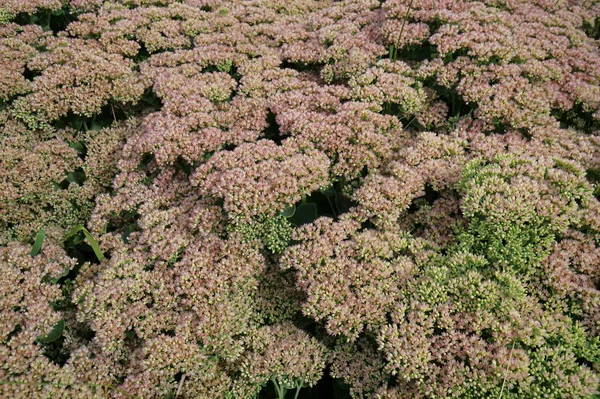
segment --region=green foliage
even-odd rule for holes
[[[291,205],[286,207],[280,212],[280,215],[285,217],[288,218],[292,217],[295,213],[296,211],[296,207],[295,205]]]
[[[520,225],[509,220],[502,224],[477,218],[473,218],[466,230],[459,233],[457,238],[458,244],[456,250],[483,255],[492,263],[497,265],[506,271],[511,270],[516,273],[526,272],[530,266],[539,264],[549,253],[551,245],[554,241],[554,235],[541,219],[528,224]]]
[[[291,382],[279,382],[277,378],[273,377],[270,381],[275,389],[276,394],[278,399],[285,399],[287,391],[290,390],[295,389],[294,399],[297,399],[301,389],[308,386],[302,379],[295,379]]]
[[[227,227],[228,232],[240,232],[247,242],[258,241],[272,253],[279,253],[288,247],[292,231],[292,225],[285,216],[281,215],[263,218],[259,220],[252,219],[248,221],[243,221],[233,220]]]
[[[13,14],[11,20],[19,24],[24,25],[35,24],[40,26],[45,30],[51,30],[56,33],[64,30],[68,24],[76,19],[78,12],[76,11],[68,5],[64,5],[62,8],[54,9],[42,8],[38,8],[37,12],[29,14],[27,13],[21,13],[17,15]],[[4,10],[0,9],[0,15]]]
[[[36,237],[34,244],[31,251],[31,256],[34,257],[41,251],[42,246],[44,238],[46,233],[44,229],[40,229],[37,234]]]
[[[314,203],[306,203],[298,206],[293,216],[290,218],[291,222],[298,226],[312,222],[318,218],[317,205]]]
[[[13,20],[16,16],[12,11],[2,8],[0,8],[0,25],[5,25]]]
[[[583,29],[584,31],[588,36],[597,40],[600,39],[600,17],[596,17],[592,23],[588,20],[584,21],[583,25]]]
[[[105,258],[97,242],[83,225],[79,224],[72,229],[67,235],[64,240],[66,240],[72,237],[75,237],[79,232],[83,232],[84,237],[88,240],[89,244],[92,248],[99,262]]]
[[[55,341],[60,338],[65,328],[65,323],[64,319],[61,319],[52,329],[51,331],[46,334],[45,334],[38,336],[37,340],[42,343],[49,343]]]

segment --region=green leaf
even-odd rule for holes
[[[60,278],[64,277],[68,275],[70,271],[70,267],[66,267],[64,271],[56,277],[50,279],[49,282],[52,284],[57,284],[60,279]]]
[[[53,328],[49,333],[43,335],[37,336],[37,340],[42,343],[49,343],[57,340],[62,334],[65,328],[65,323],[64,319],[61,319]]]
[[[105,127],[101,124],[96,122],[93,122],[91,125],[89,130],[92,131],[99,131],[103,129]]]
[[[83,143],[79,141],[75,142],[71,142],[69,143],[69,147],[75,149],[79,155],[83,154],[85,150],[84,147]]]
[[[280,213],[280,215],[285,217],[288,218],[292,217],[295,213],[296,212],[296,208],[295,205],[289,205],[291,206],[286,206]]]
[[[322,188],[320,190],[321,193],[328,197],[335,197],[336,195],[336,191],[334,187],[330,185],[330,186]]]
[[[95,254],[98,260],[101,261],[105,258],[97,242],[83,225],[79,224],[73,228],[65,238],[66,239],[70,238],[76,234],[81,231],[87,239]]]
[[[339,378],[333,380],[333,397],[336,399],[347,399],[351,397],[349,391],[349,385],[345,383],[343,379]]]
[[[40,229],[37,234],[36,237],[34,244],[31,251],[31,256],[34,257],[40,252],[42,247],[43,241],[45,237],[45,231],[44,229]]]
[[[298,226],[303,224],[307,224],[313,222],[318,216],[317,209],[317,205],[314,203],[306,203],[298,206],[294,215],[294,216],[289,219],[290,221]]]

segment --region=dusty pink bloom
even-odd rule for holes
[[[303,385],[314,386],[321,377],[325,367],[328,351],[323,344],[289,322],[262,327],[254,332],[248,340],[248,350],[242,357],[240,370],[242,374],[241,382],[245,385],[254,384],[257,393],[260,389],[259,384],[268,382],[273,377],[281,386],[291,388],[297,385]]]
[[[541,218],[549,224],[550,231],[562,233],[570,226],[580,226],[583,221],[583,209],[598,201],[592,194],[592,189],[585,177],[585,171],[577,163],[557,158],[535,157],[519,157],[504,155],[497,158],[486,167],[479,161],[474,161],[467,166],[465,176],[473,176],[463,183],[464,194],[460,204],[463,214],[468,217],[483,217],[490,222],[501,224],[507,220],[520,224],[534,223]],[[478,165],[483,166],[484,173],[479,176],[471,175],[472,171],[478,169]]]
[[[422,73],[435,79],[439,85],[455,90],[470,105],[478,108],[480,119],[496,125],[500,123],[517,128],[531,129],[537,126],[552,126],[556,112],[566,112],[578,106],[593,115],[598,111],[598,66],[600,61],[591,39],[582,31],[583,20],[579,6],[564,3],[549,6],[543,2],[514,1],[508,6],[498,7],[478,2],[420,2],[408,10],[409,1],[388,1],[384,6],[389,19],[385,29],[397,31],[408,11],[410,22],[406,24],[401,47],[406,47],[414,43],[432,44],[438,53],[418,67]],[[427,38],[423,24],[438,24],[438,29]],[[392,42],[393,34],[386,39]]]
[[[600,330],[600,292],[597,288],[600,277],[600,270],[596,267],[600,259],[600,248],[594,244],[592,239],[577,231],[571,231],[568,237],[555,245],[552,253],[544,262],[544,282],[552,293],[554,298],[558,297],[562,301],[569,298],[567,302],[572,304],[571,312],[579,314],[583,317],[582,324],[586,326],[591,337],[596,336]]]
[[[377,347],[372,343],[365,339],[359,339],[356,343],[342,342],[337,344],[332,354],[331,374],[335,378],[343,378],[344,382],[349,385],[350,393],[353,397],[363,397],[367,396],[383,386],[386,386],[390,376],[383,371],[385,364],[385,360],[381,353],[377,351]]]
[[[0,27],[0,100],[6,101],[11,99],[13,96],[27,93],[31,88],[31,82],[23,76],[27,63],[33,59],[38,53],[38,48],[42,46],[48,33],[43,32],[41,27],[34,25],[21,26],[14,24],[10,24]]]
[[[219,152],[198,168],[192,178],[193,184],[198,186],[200,193],[224,199],[223,209],[232,216],[240,216],[249,217],[262,214],[271,214],[299,201],[303,195],[307,195],[328,184],[329,159],[321,152],[314,149],[298,140],[288,139],[278,146],[271,141],[262,140],[252,144],[241,145],[231,152]]]
[[[69,172],[73,172],[84,164],[74,149],[69,147],[68,143],[58,138],[43,140],[27,132],[26,128],[15,120],[7,119],[2,128],[5,135],[0,140],[0,183],[3,188],[0,193],[0,244],[15,239],[28,242],[40,228],[46,228],[53,238],[58,239],[71,226],[85,219],[91,207],[85,204],[91,197],[88,190],[74,183],[67,183],[65,190],[59,186],[67,177]],[[78,202],[82,207],[75,206]]]
[[[53,310],[50,304],[63,298],[59,286],[43,281],[44,277],[57,278],[63,275],[75,266],[75,260],[68,257],[56,243],[47,240],[37,257],[30,257],[30,247],[17,242],[10,242],[0,248],[0,284],[3,294],[0,304],[0,357],[4,360],[0,366],[0,380],[8,382],[15,382],[15,385],[7,384],[0,385],[0,392],[4,396],[36,397],[35,395],[59,396],[62,388],[53,386],[39,386],[40,381],[66,383],[72,378],[44,355],[44,349],[36,341],[38,336],[49,333],[57,322],[63,318],[61,312]],[[29,383],[32,385],[21,385],[17,383]]]
[[[337,223],[327,218],[320,218],[311,225],[301,228],[293,239],[302,241],[300,245],[293,246],[284,253],[281,263],[284,268],[293,268],[297,273],[297,286],[306,292],[307,298],[302,310],[304,314],[319,320],[324,320],[327,331],[333,335],[340,335],[354,341],[365,328],[375,328],[385,320],[385,315],[390,309],[406,280],[410,278],[415,267],[413,261],[408,257],[399,255],[409,245],[410,239],[401,232],[381,233],[369,230],[358,232],[360,224],[345,214]]]
[[[140,77],[133,69],[133,62],[115,54],[109,54],[102,50],[97,42],[89,40],[71,39],[62,37],[49,40],[46,44],[47,50],[41,53],[28,63],[29,69],[41,72],[31,83],[31,93],[14,101],[12,113],[33,128],[43,126],[71,112],[78,115],[89,116],[100,113],[101,109],[111,100],[121,103],[136,103],[143,93],[146,85]]]
[[[0,0],[0,8],[9,11],[14,14],[23,13],[33,14],[40,9],[45,9],[53,11],[59,9],[64,6],[68,2],[65,0],[39,0],[29,1],[25,2],[17,0]]]
[[[4,397],[126,397],[118,389],[147,398],[254,397],[269,379],[286,388],[318,382],[325,368],[349,386],[352,397],[464,399],[501,396],[557,398],[590,396],[598,386],[595,342],[599,329],[598,268],[600,132],[599,58],[595,39],[600,7],[591,0],[376,1],[254,0],[235,1],[185,0],[36,1],[28,3],[0,2],[0,171],[0,259],[7,296],[0,309],[5,332],[0,342],[0,378],[34,385],[0,385]],[[278,214],[291,236],[275,254],[251,234],[289,205],[322,200],[323,189],[344,208],[335,218],[324,217],[321,202],[315,220],[297,227]],[[106,256],[103,261],[76,265],[55,243],[77,223],[85,224]],[[67,17],[51,20],[52,29],[69,22],[63,32],[46,32],[33,25],[17,25],[66,5]],[[71,269],[74,291],[66,311],[47,306],[71,291],[66,280],[55,286],[41,281]],[[34,340],[62,317],[68,325],[58,343],[48,348]],[[98,118],[105,127],[107,111],[115,110],[109,127],[81,132],[74,129],[73,119]],[[29,256],[31,239],[42,226],[49,235],[40,256]],[[43,349],[61,350],[59,360]],[[41,380],[64,385],[40,386]]]

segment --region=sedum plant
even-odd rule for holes
[[[600,184],[598,2],[546,1],[268,0],[219,2],[215,0],[41,0],[25,2],[0,0],[0,285],[3,289],[0,377],[0,396],[52,398],[291,398],[331,395],[356,398],[586,398],[597,396],[600,376]]]

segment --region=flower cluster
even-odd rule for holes
[[[83,193],[82,186],[67,181],[68,174],[81,167],[82,163],[74,149],[69,147],[68,143],[61,139],[41,140],[34,135],[28,135],[24,126],[13,120],[7,119],[2,128],[6,135],[0,140],[0,150],[2,154],[0,161],[0,181],[3,188],[0,194],[0,216],[1,244],[16,239],[27,242],[41,228],[47,225],[60,230],[84,220],[90,204],[79,210],[74,204]],[[80,199],[83,205],[94,196]],[[66,181],[66,188],[60,185]]]
[[[124,136],[135,128],[135,122],[98,131],[91,134],[84,140],[87,147],[87,156],[84,162],[80,157],[76,149],[77,145],[82,145],[74,131],[62,130],[56,133],[56,137],[44,140],[35,134],[29,133],[23,124],[3,114],[4,120],[0,125],[6,135],[0,142],[0,151],[3,155],[0,161],[0,179],[3,189],[0,195],[0,244],[16,239],[27,243],[42,227],[47,230],[48,235],[58,240],[62,239],[70,228],[88,219],[93,207],[92,201],[100,193],[108,189],[116,172],[115,167]]]
[[[0,396],[98,398],[254,398],[273,388],[281,398],[287,390],[331,384],[355,398],[584,398],[596,393],[600,377],[600,62],[597,46],[600,6],[593,1],[309,0],[72,0],[0,1],[0,290],[0,359]],[[64,237],[76,224],[86,226],[85,235]],[[46,235],[42,247],[33,239],[42,228]]]
[[[517,1],[500,5],[495,2],[420,2],[408,10],[409,0],[387,1],[384,7],[396,25],[394,18],[402,19],[409,13],[410,22],[402,33],[403,37],[398,43],[394,40],[395,34],[390,35],[389,42],[401,48],[433,46],[432,56],[418,66],[422,78],[434,79],[437,85],[456,92],[463,101],[477,109],[477,117],[486,123],[489,129],[496,130],[502,125],[523,129],[531,129],[537,126],[551,126],[578,107],[597,121],[600,107],[598,86],[600,60],[595,43],[581,30],[587,20],[597,18],[598,8],[584,12],[581,7],[563,3],[552,4],[542,1]]]
[[[26,93],[31,90],[31,83],[24,75],[25,69],[27,65],[38,53],[38,49],[43,46],[48,34],[43,31],[41,27],[35,25],[19,26],[15,24],[9,24],[5,26],[0,26],[0,62],[2,66],[0,70],[0,101],[9,101],[13,96]]]
[[[29,247],[17,242],[11,242],[0,248],[0,284],[3,294],[0,303],[0,356],[3,360],[0,366],[0,380],[9,384],[1,386],[3,395],[11,395],[18,397],[31,395],[46,396],[60,395],[61,389],[51,384],[68,382],[71,377],[63,370],[44,355],[45,349],[37,340],[41,336],[50,332],[62,317],[61,312],[52,309],[51,304],[63,298],[60,287],[50,284],[49,280],[63,275],[75,266],[75,260],[68,257],[58,245],[47,241],[41,254],[36,257],[31,256]],[[49,385],[39,384],[43,381]]]
[[[327,350],[323,344],[289,322],[284,324],[271,326],[265,326],[254,332],[249,339],[248,352],[243,355],[240,370],[245,379],[244,384],[253,384],[257,387],[273,379],[278,386],[288,389],[315,385],[322,375],[326,362]]]
[[[100,113],[101,109],[111,101],[119,103],[135,103],[140,99],[146,87],[142,78],[133,69],[133,62],[115,54],[109,54],[101,48],[98,42],[94,41],[56,37],[45,40],[45,51],[38,54],[26,64],[31,71],[41,73],[31,81],[30,93],[14,100],[12,114],[25,122],[32,129],[46,126],[51,122],[71,112],[76,115],[91,116]]]
[[[24,2],[17,0],[2,0],[0,3],[0,10],[13,16],[13,17],[20,13],[34,14],[35,12],[43,9],[53,11],[60,9],[69,1],[65,0],[37,0]]]
[[[542,157],[533,158],[505,155],[497,157],[492,163],[483,164],[478,159],[471,162],[463,169],[463,179],[459,185],[463,193],[461,207],[464,216],[471,219],[468,231],[460,237],[462,247],[485,253],[487,258],[502,268],[514,268],[524,272],[526,268],[536,264],[547,255],[547,248],[552,242],[555,236],[564,234],[570,227],[576,228],[582,226],[588,205],[598,200],[592,196],[592,188],[585,178],[585,173],[579,164],[558,158],[550,159]]]
[[[280,263],[283,268],[294,268],[297,273],[297,284],[308,294],[302,310],[304,314],[317,320],[326,319],[325,327],[332,336],[340,335],[354,341],[366,327],[373,328],[384,322],[404,284],[411,278],[415,268],[414,261],[401,254],[416,243],[399,232],[358,231],[360,223],[346,214],[338,223],[328,218],[320,218],[310,225],[295,232],[293,239],[302,241],[302,244],[294,246],[284,253]]]
[[[197,185],[201,194],[223,199],[223,209],[231,215],[250,217],[262,214],[272,214],[278,210],[282,210],[286,205],[296,203],[305,195],[327,185],[328,181],[329,160],[323,153],[290,138],[279,146],[268,140],[261,140],[255,143],[242,144],[230,152],[223,151],[214,155],[204,164],[198,167],[191,179],[193,185]]]

